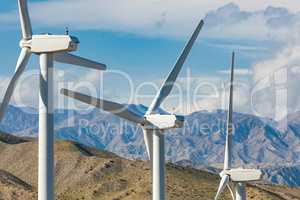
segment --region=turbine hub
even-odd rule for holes
[[[224,170],[219,173],[220,177],[222,177],[226,175],[230,175],[230,172],[228,170]]]
[[[22,39],[21,41],[20,39],[19,46],[22,48],[31,48],[31,39]]]

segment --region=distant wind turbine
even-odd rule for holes
[[[228,110],[227,125],[227,129],[225,149],[224,167],[222,172],[220,174],[221,179],[219,187],[216,195],[214,200],[217,200],[221,194],[224,190],[227,185],[231,193],[233,200],[246,200],[246,196],[245,183],[255,181],[261,180],[262,174],[261,170],[253,169],[244,169],[240,168],[232,169],[231,162],[232,164],[232,147],[234,127],[233,120],[233,87],[235,54],[233,51],[232,55],[231,76],[230,85],[229,106]],[[232,182],[234,186],[234,193],[230,187],[229,182]]]
[[[33,35],[26,0],[18,0],[19,11],[22,34],[22,38],[20,42],[21,52],[17,62],[15,72],[9,84],[0,108],[0,120],[2,120],[16,85],[20,77],[24,71],[32,53],[38,55],[40,59],[40,80],[39,103],[39,160],[38,183],[38,200],[54,200],[54,166],[53,143],[54,139],[53,124],[53,61],[81,66],[94,69],[105,70],[106,66],[103,64],[99,63],[67,53],[76,50],[79,43],[79,40],[75,37],[67,35],[55,35],[47,34]]]
[[[94,98],[80,93],[65,89],[61,89],[61,93],[65,95],[112,113],[120,117],[140,125],[143,129],[144,139],[148,155],[152,163],[153,193],[153,200],[165,200],[165,158],[164,147],[165,143],[164,138],[164,132],[169,129],[182,127],[184,122],[184,117],[172,114],[157,114],[157,111],[165,99],[170,93],[185,61],[203,26],[204,22],[201,20],[184,49],[182,53],[175,64],[175,65],[160,89],[145,115],[140,115],[132,111],[125,105],[101,99]]]

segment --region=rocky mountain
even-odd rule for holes
[[[280,184],[287,184],[293,186],[300,186],[300,182],[298,170],[300,165],[300,114],[296,113],[287,117],[288,125],[283,129],[283,122],[277,122],[269,119],[261,118],[252,115],[239,113],[234,113],[234,122],[235,126],[233,159],[235,166],[244,166],[259,167],[265,170],[265,180]],[[126,158],[147,159],[142,133],[140,128],[111,114],[94,109],[88,112],[69,110],[55,110],[55,133],[57,138],[66,140],[70,140],[81,143],[87,146],[94,147],[101,150],[106,150]],[[214,112],[201,111],[193,113],[187,116],[185,125],[182,129],[171,130],[166,133],[166,156],[169,161],[173,163],[180,163],[197,168],[213,169],[220,167],[223,161],[223,155],[225,139],[226,111],[218,110]],[[11,106],[6,117],[0,127],[1,130],[20,136],[37,136],[38,128],[38,117],[34,110],[30,109],[28,114],[28,108],[20,108]],[[141,105],[128,105],[133,111],[143,113],[147,108]]]
[[[139,160],[129,160],[119,157],[114,154],[88,147],[77,143],[66,141],[57,141],[55,144],[55,192],[57,200],[76,200],[80,199],[93,200],[130,200],[151,199],[151,173],[150,163]],[[38,145],[36,140],[24,141],[17,144],[10,142],[0,140],[0,155],[1,159],[0,166],[0,199],[11,200],[32,200],[37,199],[37,155]],[[167,167],[167,182],[168,198],[174,200],[205,200],[212,199],[217,189],[218,185],[219,177],[211,173],[190,168],[176,166],[169,163]],[[300,190],[287,187],[281,187],[256,183],[253,185],[247,185],[247,195],[249,200],[298,200],[300,195]],[[221,199],[226,200],[231,200],[229,192],[225,190],[225,194]]]

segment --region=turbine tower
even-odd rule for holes
[[[70,64],[101,70],[106,70],[106,65],[70,54],[69,52],[76,50],[79,43],[79,40],[75,37],[67,35],[53,35],[49,34],[33,35],[26,0],[18,0],[18,4],[20,19],[22,34],[22,38],[20,42],[21,52],[17,62],[15,72],[9,84],[0,108],[0,120],[2,120],[16,85],[26,66],[30,58],[31,54],[35,54],[39,56],[40,62],[40,79],[39,102],[39,152],[38,187],[38,200],[54,200],[54,161],[53,148],[54,144],[53,105],[53,62],[56,61],[61,63]]]
[[[181,69],[190,51],[200,32],[204,23],[203,20],[201,20],[174,66],[172,70],[163,84],[152,103],[144,115],[135,113],[125,105],[101,99],[94,98],[80,93],[65,89],[62,89],[61,92],[63,95],[68,96],[80,101],[94,106],[104,110],[105,111],[110,112],[120,117],[140,125],[143,131],[145,143],[148,155],[152,164],[153,192],[153,200],[165,200],[165,158],[164,147],[165,143],[164,136],[165,131],[169,129],[182,127],[184,122],[184,117],[172,114],[158,114],[157,111],[161,104],[170,93]]]
[[[248,182],[261,180],[262,174],[261,170],[253,169],[244,169],[240,168],[232,169],[232,147],[234,130],[233,117],[233,87],[235,54],[233,51],[232,55],[231,72],[230,89],[229,100],[229,104],[227,120],[227,130],[225,148],[224,165],[223,170],[220,174],[221,179],[219,187],[216,195],[214,200],[217,200],[221,194],[224,190],[227,185],[231,193],[233,200],[246,200],[246,196],[245,183]],[[228,182],[232,182],[234,186],[234,193],[232,190]]]

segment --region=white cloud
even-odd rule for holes
[[[207,32],[210,37],[225,38],[233,38],[237,39],[240,38],[256,40],[270,40],[281,41],[291,37],[291,31],[296,32],[292,29],[298,29],[299,25],[300,14],[291,12],[287,9],[282,7],[278,8],[272,7],[268,7],[264,9],[250,12],[248,11],[241,10],[239,6],[235,4],[229,4],[210,12],[206,15],[205,20],[207,23]]]
[[[217,43],[212,43],[208,42],[207,44],[210,46],[215,47],[227,49],[231,49],[238,50],[239,52],[243,51],[248,52],[267,51],[269,49],[262,45],[260,47],[259,44],[254,45],[240,44],[224,43],[219,42]]]
[[[39,70],[26,70],[21,76],[14,91],[12,98],[10,103],[16,105],[23,107],[29,106],[30,107],[38,108],[39,86]],[[55,107],[59,106],[59,107],[63,106],[64,98],[63,96],[59,94],[60,89],[64,87],[76,87],[79,89],[84,89],[86,85],[90,84],[89,92],[94,92],[96,87],[98,83],[96,79],[92,79],[90,74],[96,75],[95,71],[91,72],[87,74],[82,73],[76,75],[70,71],[65,71],[54,68],[54,79],[53,83],[54,85],[53,90],[54,94],[53,98],[55,103]],[[9,80],[12,78],[10,77],[0,77],[0,96],[3,97],[7,88]]]
[[[56,108],[72,108],[84,109],[88,111],[94,108],[65,97],[59,94],[60,88],[66,88],[85,93],[94,96],[122,103],[131,103],[149,105],[149,102],[152,101],[160,85],[160,81],[155,81],[150,84],[154,90],[149,92],[149,88],[145,87],[141,88],[142,90],[138,91],[139,85],[130,80],[130,77],[124,76],[122,72],[108,72],[101,76],[102,73],[95,73],[95,71],[90,71],[86,73],[74,73],[71,71],[63,71],[57,68],[55,71],[54,100]],[[228,77],[222,76],[215,76],[211,77],[183,77],[179,78],[174,89],[162,106],[166,111],[173,112],[180,114],[188,114],[195,111],[206,110],[227,109],[228,105],[228,96],[229,92]],[[38,107],[38,70],[30,70],[23,75],[13,95],[12,103],[22,106]],[[260,93],[256,93],[254,100],[254,109],[259,112],[253,114],[258,114],[262,116],[274,117],[274,103],[275,95],[272,93],[270,80],[260,82],[254,87],[260,89],[257,86],[268,88]],[[253,107],[251,107],[251,95],[252,85],[250,81],[236,79],[234,89],[234,108],[235,112],[253,113]],[[298,86],[295,80],[289,82],[289,87],[293,92],[290,97],[295,99]],[[7,78],[3,76],[0,80],[1,95],[2,97],[7,86]],[[254,78],[259,72],[255,71]],[[245,74],[242,69],[241,74]],[[269,70],[266,74],[271,73]],[[294,103],[300,102],[295,100]],[[276,79],[282,80],[280,77]],[[145,96],[142,94],[148,94]]]
[[[270,75],[274,75],[274,73],[279,72],[279,74],[282,69],[286,69],[290,68],[292,69],[299,66],[300,58],[300,44],[298,45],[297,43],[292,46],[288,47],[285,48],[281,51],[273,58],[259,62],[253,67],[254,73],[254,81],[257,81],[269,76]]]
[[[55,63],[56,67],[54,69],[54,88],[53,86],[54,94],[53,98],[55,108],[90,108],[90,107],[66,97],[60,94],[60,89],[65,88],[77,91],[96,97],[103,98],[122,103],[132,103],[133,101],[135,86],[132,79],[127,73],[116,70],[108,70],[104,72],[95,70],[90,70],[77,68],[76,70],[68,69],[68,67],[60,68],[60,64]],[[16,87],[11,100],[11,104],[23,107],[28,106],[38,108],[39,82],[39,70],[27,70],[22,75]],[[0,97],[3,97],[7,88],[11,76],[9,77],[0,77]]]
[[[284,117],[285,113],[289,113],[294,112],[300,109],[299,88],[299,79],[300,77],[298,72],[300,59],[300,43],[295,43],[291,46],[288,46],[283,49],[274,57],[270,59],[260,62],[253,66],[254,75],[253,75],[254,87],[257,91],[255,95],[256,102],[255,106],[261,115],[275,118],[280,119]]]
[[[245,76],[252,75],[252,70],[243,68],[235,68],[234,70],[234,74],[240,76]],[[232,72],[229,70],[222,70],[218,71],[219,74],[223,74],[228,75]]]
[[[71,29],[89,29],[117,31],[150,36],[179,37],[186,37],[194,28],[200,18],[205,17],[206,25],[202,34],[208,37],[222,39],[264,40],[279,41],[285,45],[275,57],[260,62],[254,65],[252,70],[242,69],[236,69],[236,75],[253,75],[253,89],[266,88],[257,92],[254,98],[255,110],[268,117],[275,117],[274,110],[276,96],[274,88],[274,78],[273,74],[282,69],[287,69],[288,107],[289,111],[300,110],[298,91],[299,68],[300,58],[300,45],[297,41],[299,38],[300,14],[295,11],[300,11],[299,1],[291,0],[278,0],[232,1],[236,4],[223,5],[231,1],[191,0],[187,3],[180,0],[151,1],[147,0],[113,0],[109,1],[99,0],[55,0],[45,2],[31,3],[30,8],[34,26],[61,27],[70,26]],[[25,81],[19,90],[25,105],[29,105],[33,102],[37,103],[38,85],[37,77]],[[251,112],[250,104],[251,86],[248,82],[249,89],[245,88],[236,92],[236,111]],[[226,95],[220,95],[214,99],[210,98],[200,98],[197,102],[204,109],[224,108],[224,99],[227,100]],[[93,71],[83,76],[73,76],[66,79],[77,82],[89,80],[94,87],[99,87],[99,77]],[[8,13],[0,13],[0,24],[13,24],[19,19],[15,10]],[[258,47],[250,45],[224,44],[230,47],[248,51],[265,51],[264,47]],[[114,96],[120,102],[127,102],[123,95],[114,90],[107,91],[107,96]],[[7,79],[2,77],[1,88],[7,87]],[[214,82],[218,91],[222,90],[222,84]],[[218,73],[228,74],[227,69]],[[273,5],[281,8],[267,7]],[[35,91],[34,96],[31,91]],[[193,106],[192,110],[197,108]]]
[[[175,108],[176,113],[187,114],[197,111],[202,110],[206,110],[210,111],[218,109],[228,109],[229,89],[229,83],[228,81],[229,77],[219,76],[215,76],[189,77],[181,77],[177,83],[180,89],[176,89],[170,94],[171,98],[166,99],[166,105],[167,110],[172,110],[172,108]],[[251,109],[249,99],[250,101],[250,95],[251,83],[247,81],[236,79],[234,87],[234,108],[235,112],[239,112],[250,113]],[[182,99],[180,99],[178,95],[181,90],[181,94]],[[172,101],[173,95],[178,101]]]
[[[201,18],[205,17],[207,23],[203,33],[206,37],[223,38],[271,39],[278,36],[278,34],[288,36],[289,27],[292,26],[299,17],[296,13],[282,8],[266,7],[269,6],[277,6],[286,7],[294,11],[300,11],[300,6],[293,0],[259,0],[250,2],[238,0],[226,0],[222,1],[210,0],[190,0],[188,3],[180,0],[114,0],[110,1],[100,0],[54,0],[52,1],[30,3],[30,13],[34,22],[33,26],[50,26],[61,27],[70,26],[71,29],[92,29],[131,33],[143,35],[156,36],[187,37]],[[0,22],[5,23],[16,22],[18,18],[16,11],[0,14]],[[232,2],[236,4],[226,4]]]

